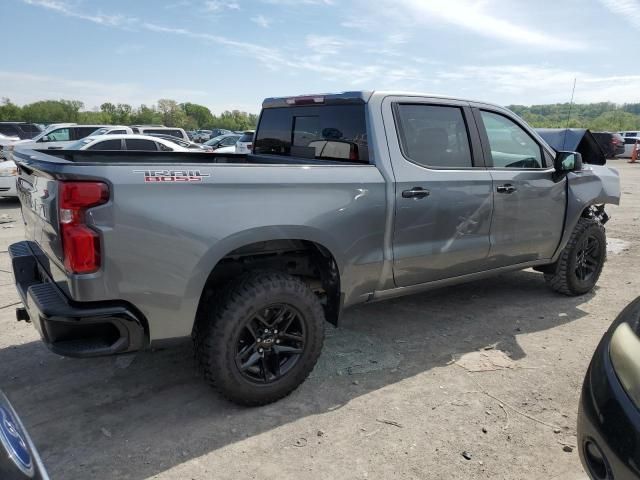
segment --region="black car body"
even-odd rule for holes
[[[17,137],[21,139],[31,139],[41,133],[42,129],[37,125],[32,123],[22,122],[0,122],[0,134],[13,137]]]
[[[623,137],[619,133],[603,132],[591,132],[594,137],[605,154],[608,159],[613,158],[624,153],[625,149],[625,145]]]
[[[589,366],[583,386],[578,417],[578,449],[584,467],[593,480],[636,480],[640,478],[640,297],[633,302],[618,316],[600,342]]]

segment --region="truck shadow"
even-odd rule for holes
[[[251,409],[231,405],[209,388],[195,371],[190,344],[186,343],[171,349],[121,357],[80,360],[62,358],[48,352],[40,342],[32,342],[0,350],[0,385],[14,403],[40,450],[52,478],[105,480],[113,478],[144,479],[165,471],[181,463],[305,417],[342,407],[355,398],[450,362],[453,357],[490,346],[503,350],[515,360],[525,356],[517,341],[516,335],[542,331],[576,320],[587,314],[578,307],[591,297],[568,298],[547,290],[541,274],[525,271],[437,291],[354,308],[346,312],[339,330],[328,327],[326,344],[320,361],[310,378],[292,395],[272,405]]]

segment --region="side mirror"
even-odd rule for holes
[[[556,171],[560,173],[574,171],[578,171],[582,169],[582,154],[575,152],[562,151],[558,152],[554,160],[554,167]]]
[[[41,141],[44,142],[48,142],[52,141],[50,136],[48,135],[44,135],[46,136],[42,137]]]

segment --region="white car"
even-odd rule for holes
[[[70,150],[87,150],[110,151],[128,150],[131,151],[162,151],[189,152],[190,150],[182,147],[171,141],[156,137],[146,135],[130,134],[118,134],[116,135],[108,135],[92,136],[82,139],[67,146],[65,149]]]
[[[108,125],[80,125],[71,123],[69,124],[57,124],[48,128],[32,139],[19,141],[4,147],[4,156],[13,161],[12,152],[14,148],[41,149],[61,149],[80,139],[84,138],[90,135],[98,129],[104,127],[111,127]]]
[[[7,160],[5,161],[0,161],[0,197],[17,197],[16,185],[17,175],[17,169],[16,165],[13,161]]]
[[[20,138],[16,136],[9,136],[1,134],[0,135],[0,162],[7,159],[4,152],[4,147],[14,143],[20,140]]]
[[[152,134],[159,134],[170,135],[175,137],[180,138],[186,141],[191,141],[184,129],[175,127],[155,126],[147,126],[140,125],[136,126],[132,126],[133,133],[141,134],[145,135]]]
[[[220,154],[233,154],[237,153],[236,146],[234,145],[232,146],[228,146],[219,148],[213,151],[213,153]]]
[[[236,144],[236,153],[243,154],[247,154],[251,153],[253,144],[253,140],[255,131],[245,131],[243,135],[239,139]]]
[[[625,157],[630,158],[632,155],[637,143],[640,143],[640,136],[630,136],[628,137],[624,137],[624,143],[625,151],[618,157]]]
[[[131,134],[135,133],[131,127],[116,125],[117,126],[102,127],[92,132],[90,136],[106,135],[125,134]]]

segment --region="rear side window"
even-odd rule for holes
[[[253,140],[254,134],[243,134],[237,141],[244,143],[251,143]]]
[[[107,133],[107,134],[111,135],[118,134],[126,134],[126,131],[124,130],[113,130]]]
[[[72,139],[81,139],[91,135],[95,132],[96,128],[94,127],[73,127],[72,129],[74,138]]]
[[[25,138],[32,138],[41,132],[41,130],[37,125],[28,123],[24,123],[26,124],[19,124],[18,127]]]
[[[462,109],[458,107],[420,104],[398,104],[396,110],[397,122],[399,126],[400,142],[404,155],[410,160],[422,166],[440,168],[469,168],[473,166],[468,133]]]
[[[318,159],[365,163],[369,161],[364,105],[330,105],[326,106],[292,107],[265,109],[262,114],[254,145],[254,153],[279,155],[310,159]],[[239,141],[245,141],[243,136]]]
[[[4,125],[0,124],[0,133],[1,133],[8,136],[19,136],[19,133],[15,127],[11,125]]]
[[[126,139],[126,146],[127,150],[144,151],[157,151],[157,147],[155,142],[150,140],[142,139]]]
[[[87,148],[87,150],[103,150],[101,151],[110,150],[122,150],[122,143],[120,139],[113,139],[111,140],[106,140],[95,144]]]

